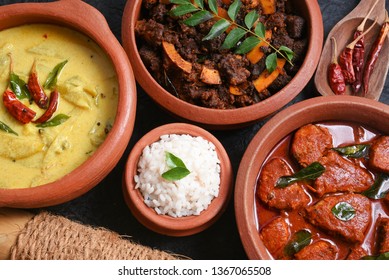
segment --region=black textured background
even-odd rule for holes
[[[73,220],[89,225],[104,227],[130,237],[141,244],[187,256],[193,259],[205,260],[210,259],[247,259],[246,255],[241,244],[235,221],[232,199],[227,210],[220,219],[210,228],[201,233],[188,237],[168,237],[157,234],[145,228],[132,216],[123,199],[121,181],[123,168],[127,157],[135,143],[147,132],[160,125],[177,121],[163,111],[144,93],[138,85],[138,98],[136,119],[133,136],[122,158],[115,169],[101,183],[88,193],[70,202],[45,209]],[[211,131],[222,143],[230,156],[235,176],[238,169],[240,161],[249,142],[267,120],[265,120],[254,125],[242,129],[230,131]],[[353,9],[360,2],[357,0],[319,0],[324,22],[326,36],[334,25]],[[86,2],[97,8],[106,18],[113,33],[121,42],[121,23],[125,0],[87,0]],[[288,106],[301,100],[318,96],[312,79],[304,90]],[[387,79],[380,101],[389,105],[389,82]],[[0,0],[0,5],[24,2],[52,2],[50,1],[22,1]],[[385,0],[388,8],[389,0]],[[381,57],[381,59],[388,59],[388,57]]]

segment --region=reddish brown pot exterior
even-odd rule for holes
[[[211,226],[222,214],[225,210],[231,197],[233,186],[233,173],[230,161],[227,153],[222,145],[212,134],[201,128],[193,125],[182,123],[173,123],[161,126],[151,131],[141,138],[133,148],[130,154],[127,162],[123,179],[123,191],[126,202],[132,213],[143,225],[152,230],[161,234],[172,236],[188,236],[199,232]],[[144,148],[149,145],[159,140],[161,136],[166,134],[188,134],[192,136],[200,136],[215,145],[216,150],[220,163],[221,170],[220,175],[220,187],[218,197],[214,198],[208,208],[199,215],[176,218],[171,217],[167,215],[159,215],[151,208],[144,203],[143,198],[139,190],[135,188],[134,174],[136,176],[138,162]]]
[[[272,114],[280,109],[300,93],[313,75],[319,59],[322,48],[323,38],[323,27],[321,11],[317,1],[307,0],[292,0],[297,8],[298,6],[298,12],[307,20],[309,44],[305,60],[299,71],[294,77],[291,82],[276,94],[261,102],[244,108],[225,110],[211,109],[193,105],[179,99],[168,92],[159,85],[152,77],[143,63],[138,52],[134,31],[136,22],[140,14],[142,0],[131,0],[126,3],[123,17],[122,28],[122,40],[124,48],[129,56],[137,81],[151,98],[162,107],[175,116],[203,126],[208,128],[217,129],[230,129],[244,126],[255,122]]]
[[[116,118],[112,129],[104,142],[89,159],[73,171],[55,182],[31,188],[8,190],[10,189],[0,189],[0,207],[35,208],[59,204],[73,199],[85,193],[98,184],[115,166],[124,152],[132,133],[134,124],[136,107],[136,85],[132,70],[125,52],[110,30],[106,21],[102,14],[90,5],[78,0],[62,0],[57,2],[47,3],[29,3],[0,6],[0,30],[31,23],[43,23],[56,24],[68,27],[80,32],[91,38],[103,49],[114,64],[119,83],[119,100]]]
[[[272,258],[264,246],[259,236],[254,204],[256,183],[259,172],[262,165],[269,153],[276,145],[282,139],[297,129],[309,123],[327,121],[350,121],[358,123],[379,131],[384,134],[389,135],[389,106],[379,102],[360,97],[350,96],[333,96],[329,97],[319,97],[300,102],[282,111],[265,124],[254,137],[250,143],[241,161],[237,175],[235,187],[235,202],[234,200],[235,213],[240,236],[244,247],[247,254],[250,259],[270,259]]]

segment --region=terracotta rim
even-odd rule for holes
[[[321,11],[317,1],[305,1],[309,18],[308,22],[310,42],[304,62],[299,71],[288,85],[276,94],[269,98],[257,104],[242,108],[227,110],[210,109],[190,104],[177,98],[162,88],[148,72],[141,59],[137,49],[134,29],[136,20],[141,10],[140,0],[134,0],[132,1],[127,1],[124,11],[122,26],[122,39],[124,48],[128,54],[134,70],[137,81],[145,90],[152,99],[161,106],[178,117],[189,120],[195,123],[202,124],[212,128],[232,128],[249,124],[267,116],[281,108],[298,95],[308,82],[313,75],[320,57],[323,40],[323,28]]]
[[[123,191],[126,202],[131,211],[138,221],[148,228],[158,233],[173,236],[185,236],[197,233],[211,226],[222,214],[226,209],[232,193],[233,173],[229,157],[221,143],[209,132],[199,127],[193,125],[182,123],[172,123],[155,128],[140,139],[133,148],[129,156],[125,169],[123,180]],[[166,215],[158,215],[154,210],[150,208],[143,202],[143,198],[139,190],[135,189],[134,176],[136,174],[138,161],[144,148],[154,142],[158,141],[160,136],[166,134],[188,134],[194,136],[200,136],[214,144],[220,161],[221,171],[221,179],[220,183],[219,196],[213,200],[207,209],[202,212],[199,216],[190,216],[178,218],[174,218]]]
[[[0,189],[0,206],[26,208],[43,207],[62,203],[78,197],[88,191],[100,182],[115,166],[124,152],[132,133],[135,119],[136,101],[136,85],[134,76],[127,56],[123,49],[112,33],[103,15],[93,7],[79,0],[62,0],[57,2],[43,3],[29,3],[5,5],[0,7],[0,30],[31,23],[48,23],[62,25],[78,31],[93,39],[106,53],[114,64],[119,83],[119,95],[118,110],[112,130],[104,142],[89,159],[73,171],[55,182],[32,188],[18,189]]]
[[[379,102],[360,97],[350,96],[330,96],[326,97],[318,97],[300,102],[289,107],[278,114],[265,124],[253,138],[244,154],[238,170],[235,187],[235,198],[234,205],[236,218],[239,232],[245,251],[250,259],[272,259],[271,255],[266,251],[258,233],[254,201],[255,197],[255,188],[258,174],[263,163],[271,149],[283,138],[305,124],[322,121],[336,120],[357,122],[389,134],[389,106]]]

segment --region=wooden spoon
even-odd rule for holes
[[[353,36],[356,29],[361,23],[370,10],[376,0],[361,0],[359,4],[345,17],[335,25],[328,35],[325,43],[315,76],[314,81],[317,89],[322,96],[335,95],[330,88],[327,77],[327,70],[331,62],[332,54],[331,42],[330,38],[333,37],[336,39],[338,46],[338,53],[348,44],[353,40]],[[389,66],[389,42],[386,40],[372,74],[370,78],[369,91],[365,97],[371,99],[378,100],[383,89]],[[381,26],[385,19],[385,0],[379,0],[369,16],[365,26],[365,31],[373,22],[376,17],[378,23],[373,28],[365,37],[365,61],[370,51],[371,47],[379,33]],[[351,86],[348,84],[345,94],[352,95]]]

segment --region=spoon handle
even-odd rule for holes
[[[357,6],[345,17],[338,23],[341,23],[352,18],[364,18],[369,12],[371,8],[374,4],[376,0],[361,0]],[[384,20],[385,16],[385,0],[378,0],[377,4],[371,12],[368,18],[373,20],[377,17],[377,22],[380,23]]]

